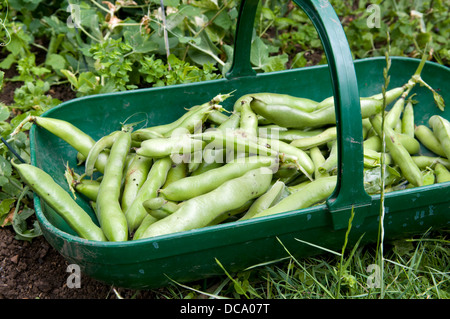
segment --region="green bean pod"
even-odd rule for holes
[[[336,124],[335,111],[334,106],[325,107],[312,112],[306,112],[283,105],[269,105],[262,103],[257,100],[252,100],[251,105],[254,112],[268,119],[274,123],[283,127],[300,129],[309,128],[315,128],[323,126]],[[383,105],[382,101],[369,98],[361,98],[360,101],[362,118],[367,118],[380,112]]]
[[[286,187],[284,182],[278,180],[263,194],[254,201],[248,210],[239,220],[244,220],[249,219],[261,212],[269,208],[279,201]]]
[[[306,137],[298,139],[293,140],[290,144],[298,148],[305,150],[309,149],[314,147],[323,145],[336,139],[337,137],[337,131],[336,126],[333,126],[326,129],[322,132],[316,135],[310,137]]]
[[[433,156],[417,155],[416,156],[412,156],[412,158],[415,163],[419,168],[420,169],[424,169],[428,167],[433,167],[438,163],[442,164],[443,165],[448,169],[450,169],[450,160],[446,158]]]
[[[433,131],[434,135],[436,136],[439,141],[447,159],[450,159],[450,122],[446,119],[441,116],[437,115],[434,115],[430,117],[429,121],[429,125]]]
[[[414,132],[415,136],[421,144],[431,151],[436,155],[446,157],[446,155],[439,141],[430,128],[424,125],[419,125],[415,127]]]
[[[338,147],[337,140],[336,140],[331,143],[330,151],[327,158],[326,158],[325,162],[316,169],[322,174],[328,173],[330,174],[332,170],[336,168],[338,163]]]
[[[128,234],[127,221],[120,205],[121,189],[123,174],[131,144],[131,132],[120,131],[117,138],[112,146],[100,185],[96,202],[97,211],[100,225],[107,238],[111,241],[124,241],[128,240]]]
[[[152,138],[162,137],[169,132],[175,129],[188,117],[195,113],[202,105],[197,105],[192,107],[180,117],[171,123],[158,125],[145,128],[139,129],[133,132],[132,133],[132,140],[143,141]]]
[[[64,219],[67,223],[81,238],[98,241],[105,241],[107,240],[101,228],[97,226],[91,218],[60,185],[56,183],[50,175],[44,171],[34,166],[27,164],[18,164],[11,160],[12,165],[17,171],[22,180],[46,203],[60,216]]]
[[[319,171],[319,167],[321,167],[326,161],[326,159],[319,148],[320,147],[315,146],[310,149],[310,156],[313,162],[315,168],[314,175],[314,179],[319,179],[317,178],[325,177],[330,175],[329,172],[325,171]]]
[[[220,125],[227,121],[229,117],[225,114],[218,110],[213,110],[213,111],[209,113],[206,120],[216,125]]]
[[[154,161],[144,183],[137,194],[135,199],[128,209],[125,211],[125,215],[128,225],[129,232],[131,233],[137,229],[147,214],[146,210],[143,206],[143,202],[146,200],[157,197],[158,191],[164,184],[172,164],[170,157],[166,157]]]
[[[434,171],[436,178],[436,182],[438,183],[449,182],[450,180],[450,174],[449,169],[442,164],[441,163],[437,163],[434,169]]]
[[[181,161],[182,162],[173,162],[167,174],[165,182],[163,186],[161,187],[164,188],[168,186],[168,185],[174,182],[187,176],[187,165],[185,162]]]
[[[325,177],[312,181],[304,185],[302,189],[291,194],[283,199],[273,206],[253,216],[252,218],[262,217],[284,212],[302,209],[326,200],[333,192],[336,186],[338,176],[334,175],[333,176]]]
[[[258,142],[264,145],[269,145],[271,149],[275,150],[279,155],[281,163],[282,162],[286,161],[295,163],[300,171],[311,179],[311,175],[314,173],[315,167],[313,162],[309,155],[304,151],[288,143],[278,140],[274,139],[270,139],[258,138]]]
[[[108,148],[111,148],[120,132],[121,131],[115,131],[101,138],[94,144],[89,152],[85,162],[85,174],[88,176],[92,176],[93,172],[94,172],[95,164],[101,152]]]
[[[87,158],[89,152],[94,145],[96,141],[91,137],[72,124],[66,121],[53,118],[44,117],[36,116],[30,116],[30,121],[43,128],[51,133],[56,136],[60,138],[69,144],[86,158]],[[108,156],[105,154],[100,154],[95,165],[99,172],[103,172]]]
[[[145,182],[152,164],[153,159],[148,157],[136,155],[132,160],[129,166],[126,170],[124,178],[122,195],[121,198],[121,206],[123,211],[126,212],[133,202],[136,197],[139,190]]]
[[[307,98],[297,97],[290,95],[286,94],[272,93],[264,93],[256,93],[245,95],[236,101],[234,108],[236,110],[241,111],[242,107],[239,103],[242,99],[254,99],[266,104],[271,105],[284,105],[289,107],[307,112],[311,112],[315,110],[318,102]]]
[[[193,198],[187,201],[174,213],[150,225],[142,235],[141,238],[145,238],[195,229],[207,226],[216,218],[225,212],[235,209],[240,207],[250,200],[258,197],[267,191],[270,186],[272,178],[272,170],[266,167],[263,167],[250,171],[239,177],[229,180],[210,192]]]
[[[100,182],[96,180],[86,179],[82,179],[78,181],[74,181],[73,186],[75,190],[89,199],[93,201],[96,201],[97,196],[99,187],[100,186]]]
[[[181,179],[160,190],[160,196],[172,201],[184,201],[211,191],[218,187],[225,182],[229,180],[243,175],[249,171],[261,167],[272,167],[278,164],[275,158],[271,157],[251,156],[250,157],[240,158],[215,169],[212,169],[199,175],[191,176]]]
[[[403,112],[405,104],[405,99],[402,95],[394,104],[390,110],[389,110],[385,116],[385,124],[394,129],[397,125],[399,123],[401,123],[401,116]]]
[[[258,120],[257,116],[253,111],[250,106],[251,100],[252,102],[252,97],[248,96],[249,97],[240,100],[241,105],[240,109],[241,109],[240,123],[239,128],[244,132],[246,137],[256,139],[258,132]]]
[[[415,137],[414,129],[415,131],[414,116],[414,110],[412,102],[409,101],[406,105],[403,112],[401,122],[402,130],[401,128],[402,133],[411,137]]]
[[[399,167],[402,173],[409,183],[415,186],[420,186],[423,184],[421,171],[412,159],[410,154],[406,148],[401,143],[398,138],[398,134],[393,131],[389,126],[385,126],[384,129],[386,147],[392,157],[392,159]],[[375,130],[380,137],[382,136],[382,122],[381,115],[371,117],[371,122]]]
[[[228,130],[234,130],[238,128],[239,128],[240,123],[241,119],[241,115],[240,112],[235,112],[229,116],[228,119],[218,126],[218,130],[225,132]]]
[[[365,149],[369,149],[375,151],[380,152],[382,148],[381,141],[380,137],[378,135],[374,135],[364,140],[363,144],[363,148]]]
[[[277,151],[263,145],[245,137],[239,130],[228,130],[224,132],[216,130],[209,130],[202,133],[191,135],[192,138],[208,142],[207,147],[217,149],[225,148],[227,153],[232,151],[233,154],[237,154],[242,153],[259,155],[264,156],[274,156],[278,155]]]
[[[219,105],[213,104],[207,104],[202,106],[194,112],[189,116],[184,119],[179,125],[163,135],[166,137],[173,137],[182,134],[182,135],[187,134],[192,134],[197,133],[202,131],[203,125],[211,113],[217,110],[221,110],[223,108]]]
[[[134,233],[132,239],[135,240],[141,239],[143,234],[149,226],[159,220],[159,219],[149,214],[147,214],[144,218],[139,226]]]
[[[136,149],[136,154],[139,155],[155,158],[162,158],[176,154],[182,154],[191,153],[195,151],[201,150],[205,147],[205,142],[201,140],[191,138],[187,135],[178,135],[170,137],[150,139],[142,142],[140,147]]]

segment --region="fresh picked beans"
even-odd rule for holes
[[[335,117],[334,96],[318,102],[308,99],[273,93],[253,93],[239,96],[228,104],[232,112],[226,111],[220,104],[232,95],[220,94],[206,103],[190,107],[186,104],[186,112],[170,123],[142,128],[135,131],[115,131],[95,141],[72,125],[60,120],[33,118],[34,123],[47,129],[73,146],[84,166],[76,167],[84,173],[72,187],[84,198],[92,202],[100,227],[96,226],[78,206],[73,211],[65,206],[74,202],[68,192],[61,196],[65,203],[63,207],[55,206],[73,227],[80,237],[96,240],[122,241],[137,240],[226,223],[252,220],[284,212],[295,211],[323,203],[331,196],[337,184],[338,152],[338,137]],[[386,104],[395,103],[388,112],[383,113],[383,94],[360,98],[363,142],[364,189],[369,195],[381,193],[383,185],[386,192],[441,183],[449,181],[450,159],[450,126],[448,120],[438,115],[431,116],[428,122],[420,125],[415,123],[413,103],[406,98],[412,85],[409,81],[405,86],[386,91]],[[100,174],[98,179],[87,179],[96,171]],[[383,184],[381,180],[382,165],[386,167]],[[46,185],[40,189],[55,186],[44,178]],[[79,229],[84,222],[88,226],[84,233]],[[56,198],[48,193],[47,200],[51,202]],[[28,167],[22,166],[21,171],[28,171]]]

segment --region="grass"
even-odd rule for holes
[[[302,258],[297,258],[291,254],[284,260],[272,264],[256,265],[244,271],[212,278],[189,284],[176,283],[158,292],[156,298],[181,299],[228,298],[239,299],[395,299],[448,299],[450,295],[450,274],[448,230],[428,231],[417,237],[403,239],[385,243],[385,249],[383,259],[383,267],[379,267],[379,258],[377,258],[377,245],[371,245],[348,247],[350,251],[344,254],[324,250],[323,254]],[[383,280],[377,286],[376,278]]]

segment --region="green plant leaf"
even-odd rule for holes
[[[52,70],[58,71],[65,68],[66,66],[66,61],[61,55],[53,53],[48,56],[46,61],[45,64],[50,67],[54,69]]]

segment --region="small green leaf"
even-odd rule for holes
[[[66,66],[66,61],[61,55],[52,53],[54,54],[50,54],[47,58],[45,64],[50,67],[57,71],[64,69]]]
[[[10,116],[10,112],[7,106],[3,104],[0,104],[0,121],[4,121],[8,119]]]

